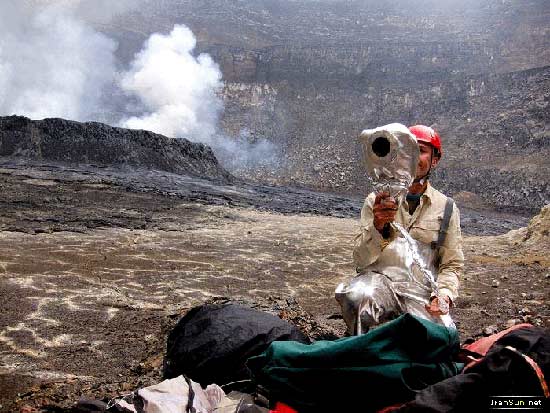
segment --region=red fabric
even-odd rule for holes
[[[484,356],[485,356],[492,345],[498,340],[502,337],[515,330],[522,328],[528,328],[533,327],[530,323],[523,323],[522,324],[518,324],[511,327],[498,333],[482,338],[470,344],[464,346],[461,348],[470,352],[475,353],[480,356],[478,358],[469,356],[468,359],[472,361],[464,367],[464,371],[471,367]]]
[[[491,346],[499,339],[505,335],[517,329],[522,328],[529,327],[533,327],[532,325],[527,323],[518,324],[511,327],[498,333],[482,338],[472,343],[462,347],[467,350],[477,353],[483,356],[485,356]]]
[[[403,408],[404,404],[397,404],[389,406],[377,411],[377,413],[390,413],[399,410],[402,406]]]
[[[281,402],[276,402],[274,409],[275,410],[270,410],[270,413],[298,413],[296,410],[285,404]]]

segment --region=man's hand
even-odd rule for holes
[[[451,301],[449,297],[445,296],[444,297],[443,296],[444,300],[445,300],[447,305],[444,304],[443,307],[447,309],[447,311],[443,311],[440,307],[440,302],[438,297],[433,297],[428,305],[425,306],[426,310],[433,316],[438,316],[447,314],[449,309],[451,305]]]
[[[394,221],[395,217],[398,207],[397,203],[394,198],[392,198],[388,192],[381,192],[376,195],[375,201],[373,207],[373,223],[376,228],[381,234],[385,225]]]

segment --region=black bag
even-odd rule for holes
[[[537,327],[530,326],[512,331],[499,339],[493,344],[485,356],[464,371],[463,373],[430,386],[417,394],[414,400],[392,411],[405,412],[457,412],[490,411],[491,396],[506,396],[513,395],[539,397],[546,403],[549,396],[546,380],[550,377],[550,331]],[[539,370],[540,376],[528,360],[532,360]]]
[[[270,314],[232,303],[204,305],[191,309],[178,323],[168,336],[167,351],[164,362],[164,379],[173,378],[183,374],[204,386],[213,383],[221,385],[236,381],[250,379],[250,375],[245,365],[247,359],[263,352],[274,340],[293,340],[308,344],[310,339],[294,326]]]

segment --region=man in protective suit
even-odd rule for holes
[[[415,136],[419,146],[419,158],[416,173],[416,178],[409,188],[406,200],[399,205],[387,192],[372,193],[366,198],[361,214],[361,233],[356,237],[353,257],[358,273],[373,272],[387,277],[395,290],[403,311],[422,316],[432,317],[436,322],[447,313],[449,308],[458,295],[459,279],[463,270],[464,260],[461,241],[460,220],[458,208],[451,200],[431,186],[428,180],[431,171],[435,168],[442,156],[441,139],[437,132],[428,126],[416,125],[408,129]],[[401,224],[417,242],[419,254],[436,278],[439,298],[409,282],[405,273],[409,271],[410,263],[403,252],[405,241],[390,224],[392,221]],[[439,303],[442,299],[447,303]]]

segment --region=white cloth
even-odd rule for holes
[[[191,380],[190,381],[194,393],[192,406],[188,405],[189,401],[189,384],[183,376],[178,376],[176,378],[165,380],[155,385],[144,388],[137,391],[137,396],[142,399],[145,413],[186,413],[193,407],[196,413],[221,413],[225,408],[234,404],[234,401],[227,398],[224,391],[217,384],[210,384],[205,390],[197,383]],[[133,413],[138,413],[132,400],[127,400],[127,398],[116,401],[115,405],[126,412]]]

